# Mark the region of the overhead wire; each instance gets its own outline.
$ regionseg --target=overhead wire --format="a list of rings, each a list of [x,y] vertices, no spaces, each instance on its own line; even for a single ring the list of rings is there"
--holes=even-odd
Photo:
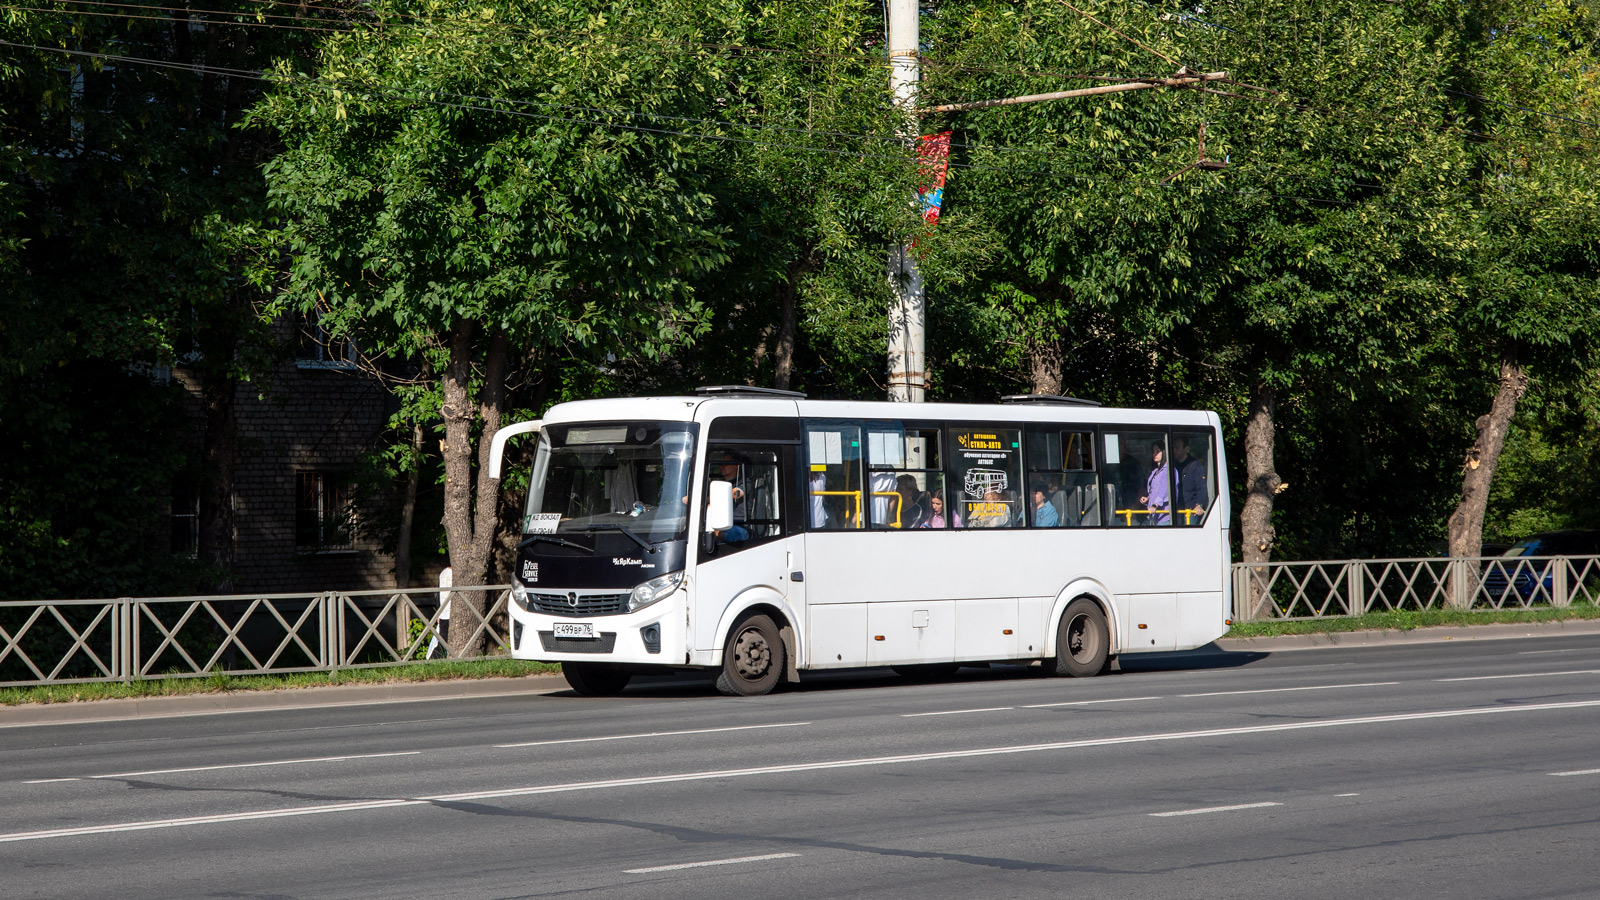
[[[855,158],[875,158],[907,162],[908,154],[875,154],[862,151],[782,143],[755,139],[547,115],[474,103],[452,102],[369,85],[352,84],[347,80],[291,79],[255,71],[213,66],[204,66],[144,58],[21,44],[0,40],[0,46],[109,59],[115,61],[192,72],[199,70],[279,84],[298,84],[331,91],[362,90],[407,102],[461,110],[491,113],[667,136],[764,146]],[[1103,174],[1083,174],[951,161],[950,166],[955,169],[996,172],[1011,176],[1026,175],[1093,182],[1106,181],[1160,186],[1159,180]],[[1358,207],[1359,202],[1275,192],[1261,189],[1238,190],[1210,185],[1204,191],[1228,193],[1247,198],[1281,199],[1329,206]],[[1451,211],[1448,207],[1426,207],[1388,203],[1389,209],[1409,209],[1415,211]],[[435,91],[417,92],[437,96],[463,96]],[[1588,215],[1596,211],[1592,208],[1570,208]],[[512,102],[501,98],[477,98],[497,103]],[[1387,190],[1374,184],[1374,189]]]
[[[962,70],[1017,74],[1029,77],[1051,77],[1066,80],[1087,80],[1122,82],[1149,77],[1140,75],[1125,76],[1054,72],[957,63],[925,57],[924,62],[934,67],[958,68]],[[747,45],[720,43],[673,42],[654,39],[643,43],[648,46],[670,45],[699,51],[708,49],[863,60],[862,55],[752,47]],[[124,9],[149,9],[192,14],[196,13],[293,19],[304,22],[303,18],[282,15],[115,2],[111,0],[59,0],[63,3]],[[250,21],[196,20],[210,24],[332,32],[366,33],[354,23],[338,28],[317,25],[292,25]],[[168,17],[96,12],[91,11],[1,4],[0,9],[49,13],[60,13],[151,21],[174,21]],[[439,20],[408,16],[424,27],[446,26],[473,29],[496,29],[527,32],[531,30],[506,23],[479,23],[451,19]],[[1590,127],[1600,127],[1595,123],[1531,109],[1452,89],[1443,89],[1451,93]],[[1132,38],[1071,5],[1067,0],[1056,0],[1063,6],[1152,53],[1175,63],[1174,59]],[[1574,136],[1558,129],[1548,129],[1526,123],[1511,122],[1507,126],[1567,137]],[[1488,133],[1462,127],[1460,133],[1480,139],[1493,138]],[[1248,98],[1199,86],[1196,90],[1237,99]],[[275,4],[280,0],[243,0],[252,3]],[[364,24],[394,27],[398,23],[368,22]],[[316,6],[311,8],[333,11],[335,7]],[[1321,112],[1318,108],[1306,106],[1303,111]],[[1153,9],[1153,5],[1137,0]],[[1424,123],[1408,123],[1429,127]],[[1252,85],[1242,86],[1263,90]],[[324,21],[311,16],[314,21]],[[686,49],[676,52],[691,52]]]

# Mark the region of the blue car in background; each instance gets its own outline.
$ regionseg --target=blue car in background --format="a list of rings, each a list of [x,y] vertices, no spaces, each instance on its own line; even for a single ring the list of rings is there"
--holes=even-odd
[[[1523,559],[1562,556],[1589,557],[1600,556],[1600,531],[1570,530],[1531,535],[1517,542],[1497,559],[1486,561],[1482,585],[1482,591],[1495,601],[1533,602],[1537,601],[1550,602],[1553,597],[1556,562],[1544,559]],[[1600,565],[1577,561],[1572,567],[1568,587],[1569,595],[1587,586],[1592,600],[1595,587],[1600,585]]]

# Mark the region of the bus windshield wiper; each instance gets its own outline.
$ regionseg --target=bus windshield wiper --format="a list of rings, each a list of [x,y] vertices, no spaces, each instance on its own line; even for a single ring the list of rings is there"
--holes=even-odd
[[[581,545],[561,538],[543,534],[535,534],[524,539],[516,545],[516,549],[520,550],[536,542],[547,542],[562,546],[583,550],[591,554],[595,552],[594,548]]]
[[[652,553],[657,552],[657,547],[639,536],[627,526],[617,523],[607,523],[580,527],[577,530],[591,533],[604,530],[615,530],[625,535],[647,552]]]

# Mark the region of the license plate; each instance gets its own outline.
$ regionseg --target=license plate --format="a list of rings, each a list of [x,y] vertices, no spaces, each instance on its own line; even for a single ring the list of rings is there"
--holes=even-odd
[[[558,638],[577,639],[593,639],[597,638],[594,625],[590,623],[554,623],[554,636]]]

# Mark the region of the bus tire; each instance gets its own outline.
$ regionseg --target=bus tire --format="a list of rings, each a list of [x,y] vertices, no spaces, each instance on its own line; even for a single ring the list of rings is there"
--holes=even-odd
[[[1109,664],[1109,630],[1104,612],[1095,601],[1080,597],[1068,604],[1059,623],[1056,641],[1056,654],[1049,674],[1060,676],[1087,677],[1101,674]]]
[[[778,628],[770,617],[757,614],[740,620],[729,633],[724,649],[722,666],[716,682],[717,689],[723,694],[733,696],[753,696],[766,694],[773,690],[786,671],[786,649]]]
[[[562,662],[562,673],[574,691],[583,696],[613,696],[621,692],[631,680],[631,673],[614,669],[600,663]]]

